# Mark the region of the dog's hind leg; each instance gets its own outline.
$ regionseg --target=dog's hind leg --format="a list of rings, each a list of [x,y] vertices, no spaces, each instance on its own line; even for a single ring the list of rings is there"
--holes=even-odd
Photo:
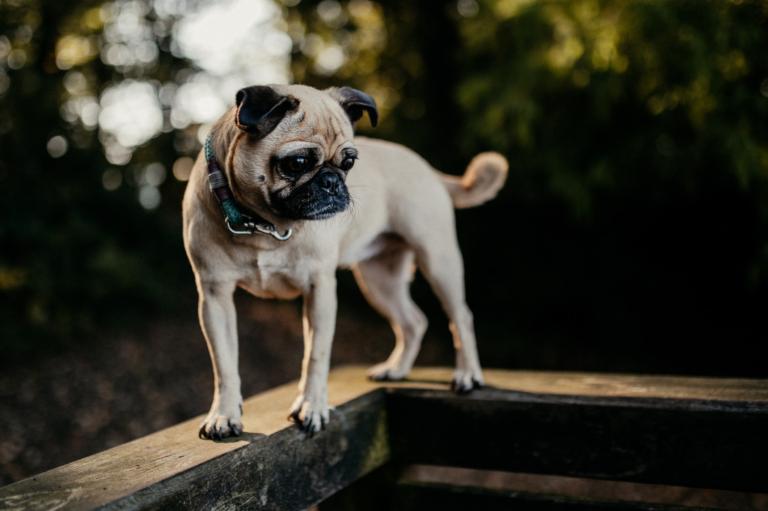
[[[418,265],[441,302],[450,322],[450,327],[456,352],[456,366],[451,387],[459,393],[469,392],[474,388],[483,387],[484,381],[477,351],[472,314],[465,301],[464,274],[463,262],[454,231],[444,232],[440,243],[422,244],[416,248]]]
[[[370,259],[361,262],[353,267],[353,272],[362,291],[371,305],[389,320],[395,334],[395,348],[387,361],[372,367],[369,371],[369,377],[375,380],[398,380],[404,378],[410,371],[418,354],[423,336],[427,327],[427,318],[411,299],[409,288],[414,272],[414,252],[400,240],[393,240],[381,253]]]

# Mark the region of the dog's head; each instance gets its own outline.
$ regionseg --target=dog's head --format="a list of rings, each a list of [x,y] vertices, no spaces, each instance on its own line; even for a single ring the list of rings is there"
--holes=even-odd
[[[357,158],[353,135],[354,125],[367,110],[373,127],[377,123],[378,113],[374,100],[366,94],[348,87],[319,90],[305,86],[270,85],[248,87],[237,92],[234,122],[240,133],[235,134],[229,154],[230,180],[233,189],[245,206],[257,212],[267,209],[285,218],[297,220],[305,219],[312,220],[328,218],[347,209],[350,203],[350,196],[345,181]]]

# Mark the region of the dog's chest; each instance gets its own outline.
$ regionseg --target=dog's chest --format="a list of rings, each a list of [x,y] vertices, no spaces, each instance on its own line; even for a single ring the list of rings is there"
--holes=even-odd
[[[240,280],[239,285],[257,297],[266,298],[292,299],[301,295],[307,278],[300,268],[283,258],[275,257],[270,254],[261,254],[257,257],[253,257],[245,266],[245,271]]]

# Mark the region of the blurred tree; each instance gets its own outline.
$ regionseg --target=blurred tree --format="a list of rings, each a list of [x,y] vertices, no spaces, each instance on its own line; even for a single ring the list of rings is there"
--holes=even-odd
[[[292,66],[294,81],[320,88],[349,85],[373,95],[380,110],[381,124],[375,131],[362,122],[359,133],[403,143],[423,154],[438,168],[457,172],[462,168],[455,152],[446,152],[444,147],[456,147],[460,133],[461,115],[454,94],[459,80],[458,59],[459,37],[455,20],[448,14],[455,2],[443,0],[430,0],[417,3],[395,0],[379,3],[366,0],[353,0],[342,3],[331,0],[316,2],[309,0],[297,4],[288,11],[288,32],[295,41]],[[328,60],[328,55],[338,55],[338,60]]]
[[[514,310],[519,332],[535,340],[547,339],[558,352],[556,366],[567,367],[591,350],[586,368],[765,375],[764,310],[768,300],[766,273],[768,165],[768,65],[763,50],[768,41],[768,6],[763,2],[660,3],[603,1],[545,2],[491,0],[479,2],[476,16],[461,19],[463,77],[456,93],[467,119],[462,134],[465,154],[493,147],[509,156],[514,172],[501,200],[468,215],[471,225],[493,225],[491,218],[503,219],[510,227],[506,252],[489,255],[475,250],[500,227],[468,229],[463,236],[468,261],[509,269],[503,278],[475,287],[491,320]],[[498,344],[495,350],[503,360],[515,359]]]
[[[128,167],[111,166],[105,155],[102,140],[109,156],[109,134],[102,129],[98,138],[99,96],[110,84],[133,78],[164,80],[190,65],[167,51],[158,51],[157,42],[168,49],[169,31],[144,32],[145,52],[114,66],[101,58],[105,45],[103,29],[126,9],[138,10],[136,19],[172,23],[173,19],[155,20],[142,1],[117,4],[88,0],[72,2],[5,1],[0,7],[0,155],[0,346],[7,360],[43,347],[51,347],[89,335],[96,324],[115,324],[155,310],[168,311],[177,300],[177,291],[190,276],[185,266],[178,211],[183,184],[169,180],[162,188],[169,198],[160,210],[146,210],[136,199],[142,188],[121,185],[126,179],[138,186],[149,177],[159,187],[174,161],[173,133],[163,134],[139,150]]]
[[[385,115],[375,136],[401,141],[424,155],[436,168],[457,174],[476,151],[497,150],[508,156],[512,165],[509,183],[498,200],[480,208],[458,213],[459,235],[466,261],[469,302],[475,313],[482,352],[488,365],[766,375],[763,310],[768,303],[768,196],[768,141],[764,119],[768,110],[768,63],[764,55],[768,9],[764,2],[681,2],[669,3],[602,1],[465,0],[420,2],[303,2],[292,9],[303,30],[294,58],[295,78],[319,86],[354,83],[384,104]],[[354,37],[361,29],[354,13],[367,5],[384,21],[380,38],[387,41],[371,60]],[[335,70],[322,66],[323,47],[340,46],[347,59]],[[414,293],[436,313],[438,309],[418,282]],[[376,60],[378,68],[366,68],[364,64]]]

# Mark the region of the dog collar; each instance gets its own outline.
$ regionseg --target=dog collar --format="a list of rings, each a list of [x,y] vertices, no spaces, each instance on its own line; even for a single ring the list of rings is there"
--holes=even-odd
[[[225,218],[225,224],[231,233],[237,235],[251,235],[257,233],[267,234],[280,241],[284,241],[290,238],[292,234],[292,229],[288,229],[285,234],[281,235],[273,224],[254,213],[249,215],[243,214],[235,201],[234,196],[226,178],[216,161],[211,148],[213,131],[211,131],[206,138],[204,147],[207,164],[208,179],[211,190],[219,203]],[[235,229],[239,224],[243,226],[242,230]]]

